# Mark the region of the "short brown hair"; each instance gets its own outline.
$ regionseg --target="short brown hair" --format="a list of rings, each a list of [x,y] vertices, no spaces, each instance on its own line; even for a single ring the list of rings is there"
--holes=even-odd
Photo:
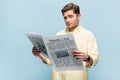
[[[80,14],[79,6],[73,3],[69,3],[65,5],[61,11],[62,12],[62,16],[66,11],[70,10],[74,10],[72,11],[76,14]]]

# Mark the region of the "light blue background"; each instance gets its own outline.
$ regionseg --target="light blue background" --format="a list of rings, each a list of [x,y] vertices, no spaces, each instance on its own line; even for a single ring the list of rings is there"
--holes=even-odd
[[[40,34],[44,36],[49,36],[57,34],[55,33],[57,32],[65,27],[64,21],[60,11],[64,5],[70,1],[70,0],[55,0],[51,1],[47,0],[0,0],[0,80],[50,80],[51,76],[51,67],[44,64],[40,61],[40,59],[33,56],[31,51],[32,45],[27,38],[24,33],[29,32],[35,32]],[[120,1],[118,0],[71,0],[73,2],[77,4],[81,7],[81,15],[82,15],[80,23],[86,28],[93,32],[95,35],[97,40],[100,53],[100,59],[99,64],[95,67],[91,69],[89,69],[89,80],[120,80],[119,71],[120,73],[120,64],[119,60],[120,56],[119,49],[120,51],[120,30],[120,4],[119,6]]]

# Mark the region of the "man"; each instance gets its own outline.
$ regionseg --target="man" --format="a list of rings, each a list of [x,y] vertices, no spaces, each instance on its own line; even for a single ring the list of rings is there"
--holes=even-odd
[[[65,5],[63,9],[61,10],[62,12],[63,18],[64,16],[64,21],[66,25],[66,29],[63,30],[57,33],[57,35],[63,35],[71,33],[73,34],[78,48],[80,50],[77,50],[73,51],[73,56],[78,60],[83,62],[84,68],[83,70],[72,70],[66,71],[56,72],[54,68],[53,69],[52,76],[52,80],[88,80],[88,68],[95,66],[95,65],[98,61],[99,54],[98,53],[97,45],[96,40],[93,34],[89,31],[85,29],[79,24],[79,19],[80,21],[81,16],[79,8],[79,6],[73,3],[68,3],[70,4]],[[45,58],[41,53],[40,55],[40,51],[38,51],[34,46],[32,51],[34,55],[40,57],[44,63],[49,64],[51,64],[50,60]]]

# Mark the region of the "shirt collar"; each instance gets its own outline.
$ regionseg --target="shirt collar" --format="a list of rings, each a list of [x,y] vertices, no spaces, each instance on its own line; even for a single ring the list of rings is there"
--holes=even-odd
[[[78,32],[81,28],[81,25],[77,26],[72,32],[69,32],[67,28],[65,29],[65,33],[73,33],[73,34]]]

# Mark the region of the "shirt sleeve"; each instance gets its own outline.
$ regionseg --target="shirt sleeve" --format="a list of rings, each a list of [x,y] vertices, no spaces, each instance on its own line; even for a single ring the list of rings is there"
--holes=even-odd
[[[93,59],[93,63],[92,66],[89,67],[94,67],[97,63],[99,59],[99,54],[96,40],[93,34],[90,36],[89,35],[88,44],[88,55]]]
[[[48,65],[52,65],[52,62],[48,59],[47,58],[47,63]]]

